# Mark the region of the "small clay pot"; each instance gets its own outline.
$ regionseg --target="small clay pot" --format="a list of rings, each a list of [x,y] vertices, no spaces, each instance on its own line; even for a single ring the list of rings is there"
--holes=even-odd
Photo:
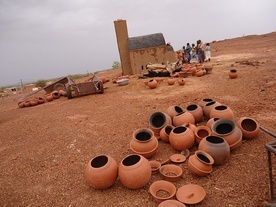
[[[210,118],[215,118],[213,117],[220,118],[224,118],[231,119],[233,120],[234,118],[234,114],[231,108],[225,105],[220,105],[218,106],[217,106],[211,109],[210,114]]]
[[[213,108],[217,106],[222,105],[218,102],[216,101],[212,101],[208,103],[203,107],[203,113],[205,117],[209,119],[210,117],[210,113]]]
[[[191,104],[186,107],[186,111],[190,112],[194,117],[196,123],[201,121],[203,116],[203,109],[197,104]]]
[[[55,91],[52,92],[52,95],[54,99],[56,99],[60,98],[60,96],[59,92],[55,90]]]
[[[176,165],[172,164],[167,164],[162,166],[161,166],[159,170],[160,173],[164,179],[171,182],[176,181],[178,181],[181,177],[183,172],[182,168]]]
[[[45,99],[42,97],[38,97],[37,100],[39,104],[45,103]]]
[[[22,101],[18,103],[19,108],[21,108],[25,107],[24,102],[25,101]]]
[[[154,182],[150,185],[149,190],[150,194],[153,196],[154,200],[158,202],[162,202],[162,201],[170,199],[175,196],[176,192],[176,188],[174,184],[168,181],[163,180],[159,180]],[[158,195],[158,192],[162,191],[160,192],[164,191],[167,192],[167,195],[163,196]]]
[[[52,94],[46,94],[45,97],[46,101],[50,102],[51,100],[52,102],[53,98]]]
[[[173,119],[173,125],[176,126],[180,126],[184,124],[184,123],[188,123],[195,124],[195,119],[193,115],[188,111],[184,111],[186,112],[181,112],[174,116]]]
[[[195,125],[188,122],[186,123],[185,123],[181,126],[184,126],[190,129],[194,132],[196,128],[196,126]]]
[[[160,132],[160,136],[161,140],[168,143],[169,141],[169,135],[172,130],[173,130],[174,126],[172,125],[166,125],[166,126],[162,128]]]
[[[204,98],[201,100],[200,101],[198,104],[202,109],[207,103],[214,101],[213,99],[208,98]]]
[[[171,105],[171,106],[167,108],[166,112],[171,118],[172,120],[173,118],[173,117],[179,113],[183,112],[183,109],[178,105]]]
[[[236,122],[236,126],[242,131],[243,138],[246,139],[251,139],[257,137],[259,133],[259,124],[255,119],[247,117],[242,117]]]
[[[191,155],[188,160],[188,168],[191,172],[200,176],[205,176],[211,173],[212,171],[212,165],[214,164],[214,160],[211,155],[208,154],[208,153],[201,150],[197,150],[194,155]]]
[[[36,99],[32,99],[31,101],[30,99],[30,104],[31,106],[35,106],[38,105],[38,100]]]
[[[171,132],[169,136],[169,141],[173,148],[179,151],[181,151],[185,149],[189,149],[193,147],[195,141],[194,134],[189,128],[182,126],[177,126],[179,127],[175,127]]]
[[[182,79],[178,79],[178,84],[181,86],[185,85],[185,81],[184,78],[180,78]]]
[[[165,125],[172,124],[172,121],[169,115],[163,112],[154,112],[154,113],[150,115],[149,121],[149,125],[150,129],[154,132],[155,135],[158,139],[160,136],[160,132],[161,130]]]
[[[204,75],[203,70],[199,69],[197,71],[196,69],[195,75],[198,77],[202,77]]]
[[[211,129],[209,127],[202,125],[197,127],[196,127],[195,131],[194,131],[196,143],[199,144],[203,138],[204,138],[211,135],[212,133]]]
[[[31,104],[30,101],[24,101],[24,107],[28,107],[32,105]]]
[[[173,78],[169,78],[167,81],[168,85],[174,85],[175,81]]]
[[[150,89],[153,89],[157,87],[158,83],[155,79],[152,79],[148,81],[148,84],[147,84]]]
[[[228,74],[230,79],[234,79],[237,78],[238,74],[237,70],[235,69],[231,69]]]

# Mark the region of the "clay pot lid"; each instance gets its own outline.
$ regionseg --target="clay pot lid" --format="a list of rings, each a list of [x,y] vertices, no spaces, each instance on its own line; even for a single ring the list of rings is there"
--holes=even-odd
[[[188,184],[181,187],[177,190],[176,197],[178,200],[186,204],[194,204],[198,203],[202,201],[206,195],[206,193],[204,189],[200,186],[195,184]]]
[[[181,163],[185,162],[186,158],[187,157],[182,154],[173,154],[170,158],[171,161],[175,163]]]
[[[166,200],[162,202],[157,206],[159,207],[186,207],[186,205],[176,200],[170,199],[168,200]]]
[[[181,151],[181,155],[182,153],[187,159],[189,157],[190,153],[189,149],[185,149]]]

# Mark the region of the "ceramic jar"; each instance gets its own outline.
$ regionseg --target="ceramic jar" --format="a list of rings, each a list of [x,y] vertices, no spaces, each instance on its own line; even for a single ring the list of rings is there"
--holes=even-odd
[[[148,81],[148,84],[147,84],[150,89],[153,89],[157,87],[158,83],[155,79],[152,79]]]
[[[190,112],[194,117],[196,123],[201,121],[203,116],[203,109],[197,104],[191,104],[186,107],[186,111]]]
[[[149,158],[153,156],[155,154],[158,147],[158,141],[154,135],[153,131],[151,129],[147,128],[141,128],[139,129],[138,129],[133,132],[132,138],[130,142],[130,148],[135,154],[139,154],[145,156],[143,157]]]
[[[203,70],[199,69],[197,71],[196,69],[195,75],[198,77],[200,77],[204,75]]]
[[[42,97],[38,97],[37,100],[39,104],[41,104],[45,102],[45,99]]]
[[[184,78],[182,78],[178,80],[178,84],[181,86],[185,85],[185,81]]]
[[[168,85],[174,85],[175,81],[173,78],[169,78],[167,81]]]
[[[55,91],[52,92],[52,95],[54,99],[56,99],[60,98],[60,96],[59,92],[55,90]]]
[[[201,140],[201,141],[199,144],[198,149],[206,152],[211,155],[214,160],[214,165],[220,165],[226,162],[228,159],[230,155],[230,148],[228,144],[223,138],[216,136],[208,136]]]
[[[236,122],[236,126],[242,131],[243,138],[247,139],[251,139],[257,137],[259,133],[259,124],[255,119],[247,117],[242,117]]]
[[[118,170],[118,175],[121,182],[125,187],[132,189],[138,189],[146,185],[149,181],[151,177],[151,166],[148,160],[142,156],[140,155],[133,154],[127,156],[120,162]]]
[[[196,143],[199,144],[203,138],[204,138],[211,135],[212,133],[211,129],[209,127],[202,125],[201,126],[197,126],[194,132],[195,136]]]
[[[204,98],[200,100],[198,104],[202,109],[207,103],[214,101],[213,99],[208,98]]]
[[[228,143],[230,147],[230,151],[231,151],[237,148],[241,145],[242,141],[242,133],[240,129],[236,126],[233,120],[227,119],[220,119],[214,123],[212,129],[212,135],[224,138],[224,140]]]
[[[184,124],[184,123],[188,123],[188,122],[192,124],[195,124],[195,119],[194,117],[190,112],[186,111],[185,112],[181,112],[174,116],[173,119],[173,125],[176,126],[180,126]]]
[[[166,112],[171,118],[172,120],[174,116],[181,112],[183,112],[183,110],[180,106],[176,105],[171,105],[171,106],[167,108]]]
[[[217,120],[221,119],[219,118],[211,118],[207,121],[206,126],[209,127],[211,130],[213,125]]]
[[[223,105],[218,105],[220,106],[217,106],[211,109],[210,114],[210,118],[223,118],[232,119],[233,121],[234,117],[234,114],[231,108],[227,106]]]
[[[211,155],[208,154],[208,153],[201,150],[197,150],[194,155],[191,155],[188,159],[188,167],[189,171],[199,176],[205,176],[211,173],[212,171],[212,165],[214,164],[214,160]]]
[[[205,117],[209,119],[210,117],[210,113],[213,108],[217,106],[222,105],[218,102],[216,101],[212,101],[208,103],[203,107],[203,113]]]
[[[230,79],[234,79],[237,78],[238,74],[237,70],[235,69],[231,69],[228,74],[230,78]]]
[[[88,163],[86,167],[85,174],[85,178],[89,186],[90,186],[96,189],[105,189],[113,185],[115,182],[117,178],[118,174],[118,165],[114,158],[110,156],[106,155],[98,155],[100,156],[93,157]]]
[[[169,135],[172,130],[173,130],[174,126],[170,125],[166,125],[166,126],[162,128],[160,132],[160,136],[161,140],[168,143],[169,141]]]
[[[181,151],[185,149],[189,149],[193,147],[195,141],[194,134],[189,128],[182,126],[177,126],[179,127],[175,127],[171,132],[169,136],[169,141],[173,148],[179,151]]]
[[[32,99],[31,101],[30,99],[30,104],[31,106],[35,106],[38,105],[38,100],[34,99]]]
[[[46,94],[45,97],[45,99],[49,102],[53,100],[53,98],[52,94]]]
[[[149,121],[149,125],[150,129],[154,132],[155,135],[158,139],[160,136],[160,132],[163,127],[168,124],[172,124],[172,121],[169,115],[163,112],[155,112],[150,116]]]

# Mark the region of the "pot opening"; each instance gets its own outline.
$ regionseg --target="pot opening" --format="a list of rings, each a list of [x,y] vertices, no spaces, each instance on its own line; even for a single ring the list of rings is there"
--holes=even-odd
[[[209,132],[208,131],[204,129],[201,129],[197,131],[197,133],[198,137],[203,138],[209,135]]]
[[[123,160],[122,164],[123,162],[123,165],[128,166],[134,165],[135,164],[139,162],[141,158],[140,157],[139,155],[131,155],[127,157]]]
[[[214,136],[210,136],[206,137],[206,139],[207,141],[215,144],[219,144],[224,142],[224,139],[220,137]]]
[[[174,133],[179,134],[184,132],[188,129],[187,128],[183,126],[178,126],[180,127],[175,127],[173,130]]]
[[[145,132],[140,132],[136,134],[135,138],[140,141],[148,141],[151,137],[152,135],[150,133],[143,131]]]
[[[152,117],[151,122],[154,127],[158,128],[162,127],[165,123],[166,118],[164,114],[160,113],[159,113],[157,114],[156,114]]]
[[[156,193],[156,197],[161,198],[165,198],[163,199],[170,197],[170,193],[168,191],[164,190],[158,190]]]
[[[206,163],[210,163],[212,162],[208,159],[209,158],[204,155],[200,153],[198,153],[197,156],[200,160]]]
[[[175,106],[174,108],[177,113],[179,113],[183,112],[182,108],[179,106]]]
[[[235,69],[231,69],[230,72],[234,72],[234,73],[238,71]]]
[[[216,103],[215,101],[212,101],[208,103],[204,106],[210,106]]]
[[[99,156],[95,158],[91,161],[91,166],[95,168],[99,168],[105,165],[108,161],[108,157],[104,155],[100,156]]]
[[[173,126],[166,126],[165,128],[165,132],[168,136],[170,134],[173,128],[171,127]]]
[[[204,98],[203,101],[206,102],[212,102],[213,100],[208,98]]]
[[[244,119],[241,124],[242,128],[247,131],[254,131],[257,127],[257,125],[254,120],[250,119]]]
[[[195,104],[191,104],[193,105],[189,105],[187,108],[187,110],[192,111],[197,109],[199,107]]]
[[[150,81],[149,79],[149,82],[153,82],[154,80],[155,79],[151,79]]]
[[[221,105],[220,106],[216,106],[215,109],[221,111],[222,110],[226,110],[227,108],[227,106]]]
[[[219,134],[226,134],[230,133],[233,129],[233,126],[231,124],[227,123],[221,123],[223,124],[219,124],[216,128],[215,131]]]

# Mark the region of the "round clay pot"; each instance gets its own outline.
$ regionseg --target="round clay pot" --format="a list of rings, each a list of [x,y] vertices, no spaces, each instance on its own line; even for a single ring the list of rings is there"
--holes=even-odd
[[[62,96],[66,96],[66,91],[62,89],[58,90],[58,91],[61,97]]]
[[[200,101],[198,104],[199,106],[203,108],[207,103],[214,101],[213,99],[208,98],[204,98],[201,100]]]
[[[234,119],[234,114],[232,110],[232,109],[227,106],[223,105],[218,105],[220,106],[217,106],[211,109],[210,114],[210,118],[215,118],[213,117],[219,118],[233,119],[232,120]]]
[[[151,129],[147,128],[141,128],[136,130],[135,130],[132,136],[132,138],[130,142],[130,148],[134,153],[146,156],[147,156],[148,159],[150,155],[153,156],[158,146],[158,141],[154,135],[153,131]],[[151,152],[150,154],[148,153]]]
[[[189,128],[182,126],[177,126],[179,127],[175,127],[171,132],[169,136],[169,141],[173,148],[179,151],[181,151],[185,149],[189,149],[193,147],[195,141],[194,134]]]
[[[230,79],[234,79],[237,78],[238,74],[237,70],[235,69],[231,69],[228,74],[230,78]]]
[[[160,207],[186,207],[186,205],[177,200],[170,199],[168,200],[163,201],[157,206]]]
[[[150,193],[157,202],[162,202],[162,201],[170,199],[175,196],[176,192],[176,188],[174,184],[168,181],[163,180],[159,180],[154,182],[150,185],[149,191]],[[159,195],[158,192],[163,192],[161,191],[165,191],[166,193]]]
[[[105,189],[113,185],[115,182],[117,178],[118,174],[118,165],[114,158],[110,156],[106,155],[98,155],[100,156],[93,157],[88,163],[86,167],[85,174],[85,178],[89,186],[90,186],[96,189]]]
[[[24,102],[25,101],[22,101],[18,103],[19,108],[21,108],[25,107]]]
[[[217,120],[221,119],[219,118],[213,118],[215,117],[211,118],[207,121],[206,126],[210,128],[211,130],[213,125]]]
[[[259,133],[259,124],[255,119],[247,117],[242,117],[236,122],[236,126],[242,131],[243,138],[247,139],[251,139],[257,137]]]
[[[201,150],[197,150],[194,155],[191,155],[188,160],[188,168],[191,172],[200,176],[205,176],[211,173],[212,171],[212,166],[214,163],[214,159],[207,153]]]
[[[152,79],[148,81],[148,84],[147,84],[150,89],[153,89],[157,87],[158,83],[155,79]]]
[[[196,123],[201,121],[203,116],[203,109],[197,104],[191,104],[186,107],[186,111],[190,112],[194,117]]]
[[[197,71],[196,69],[195,75],[198,77],[202,77],[204,75],[203,70],[199,69]]]
[[[45,99],[42,97],[38,97],[37,100],[39,104],[41,104],[45,102]]]
[[[209,127],[202,125],[197,127],[196,127],[195,131],[194,131],[196,143],[199,144],[203,138],[204,138],[211,135],[212,133],[211,129]]]
[[[184,78],[180,78],[182,79],[178,79],[178,84],[181,86],[185,85],[185,81]]]
[[[213,124],[212,131],[212,135],[224,138],[227,143],[228,143],[230,147],[230,151],[232,151],[240,146],[242,142],[242,133],[240,129],[236,126],[233,120],[227,119],[219,119]]]
[[[31,104],[30,101],[24,101],[24,107],[28,107],[32,105]]]
[[[53,100],[53,98],[52,94],[46,94],[45,97],[45,99],[49,102]]]
[[[164,179],[171,182],[179,180],[181,177],[183,172],[182,168],[176,165],[172,164],[168,164],[161,166],[159,170],[160,173]]]
[[[185,123],[181,126],[184,126],[190,129],[194,132],[196,128],[196,126],[195,125],[188,122],[186,123]]]
[[[167,81],[168,85],[174,85],[175,81],[173,78],[169,78]]]
[[[167,108],[166,112],[171,118],[172,120],[174,116],[181,112],[183,112],[183,110],[180,106],[176,105],[171,105],[171,106]]]
[[[35,106],[38,105],[38,100],[34,99],[32,99],[31,101],[30,99],[30,104],[31,106]]]
[[[209,119],[210,117],[210,113],[213,108],[217,106],[222,105],[220,103],[216,101],[214,101],[207,103],[203,108],[203,113],[205,117]]]
[[[144,157],[140,155],[134,154],[126,156],[121,162],[120,162],[118,170],[118,175],[121,182],[125,187],[132,189],[138,189],[146,185],[149,181],[151,177],[151,166],[148,160]]]
[[[60,96],[59,92],[55,90],[55,91],[52,92],[52,95],[54,99],[56,99],[60,98]]]
[[[173,125],[176,126],[180,126],[184,124],[184,123],[188,123],[195,124],[195,119],[194,117],[190,112],[186,111],[185,112],[181,112],[174,116],[173,119]]]
[[[149,161],[151,167],[151,171],[153,175],[154,174],[158,173],[161,166],[161,163],[155,160],[150,160],[152,161]]]
[[[198,149],[206,152],[211,155],[214,160],[214,165],[220,165],[226,162],[228,159],[230,155],[230,148],[228,144],[223,138],[216,136],[208,136],[201,140],[201,141],[199,144]]]
[[[171,124],[172,124],[172,121],[169,115],[165,113],[161,112],[155,112],[150,116],[149,121],[149,126],[150,128],[154,133],[157,138],[159,138],[161,129],[166,125]]]
[[[174,126],[170,125],[166,125],[166,126],[162,128],[160,132],[160,136],[161,140],[168,143],[169,141],[169,135],[172,130],[173,130]]]

